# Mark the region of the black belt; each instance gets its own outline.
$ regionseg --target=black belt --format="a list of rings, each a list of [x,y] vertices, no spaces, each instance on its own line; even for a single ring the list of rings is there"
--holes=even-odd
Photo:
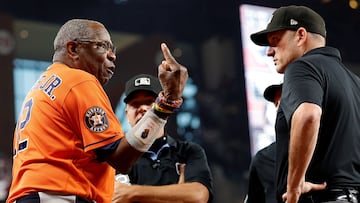
[[[322,191],[315,191],[304,195],[300,197],[299,203],[318,203],[330,201],[341,201],[353,203],[359,203],[359,191],[356,189],[350,188],[352,189],[346,188],[340,188],[338,189],[330,189]]]

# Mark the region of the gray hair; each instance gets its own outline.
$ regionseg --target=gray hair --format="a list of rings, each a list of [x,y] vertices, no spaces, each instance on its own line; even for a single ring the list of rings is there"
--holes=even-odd
[[[99,24],[103,26],[100,22],[86,19],[74,19],[67,21],[59,30],[54,40],[54,49],[55,53],[63,51],[66,46],[67,42],[71,41],[75,39],[85,38],[89,38],[93,32],[93,30],[89,24]]]

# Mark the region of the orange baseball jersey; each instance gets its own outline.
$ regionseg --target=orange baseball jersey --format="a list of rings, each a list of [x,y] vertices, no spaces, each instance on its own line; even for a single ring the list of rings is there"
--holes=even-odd
[[[112,109],[109,99],[98,80],[92,75],[82,70],[70,68],[62,64],[53,64],[43,73],[26,96],[14,134],[13,178],[7,202],[11,203],[20,197],[32,192],[43,191],[49,191],[62,194],[71,194],[99,202],[111,202],[113,191],[115,170],[105,162],[99,162],[96,158],[94,149],[103,147],[123,137],[124,133],[118,120]]]

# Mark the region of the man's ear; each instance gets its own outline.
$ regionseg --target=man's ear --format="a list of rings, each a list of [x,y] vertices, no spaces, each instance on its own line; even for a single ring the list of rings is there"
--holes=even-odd
[[[76,57],[78,56],[77,51],[78,44],[76,42],[72,41],[71,41],[67,43],[66,46],[67,53],[72,57]]]
[[[305,28],[301,27],[298,29],[296,35],[297,33],[299,43],[303,44],[306,40],[307,38],[307,34],[308,34]]]

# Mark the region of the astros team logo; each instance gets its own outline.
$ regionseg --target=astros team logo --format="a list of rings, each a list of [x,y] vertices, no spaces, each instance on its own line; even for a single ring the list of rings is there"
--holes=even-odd
[[[92,107],[88,109],[85,115],[85,123],[88,129],[89,129],[94,132],[102,132],[107,129],[109,125],[107,116],[105,112],[102,108],[98,107]]]

